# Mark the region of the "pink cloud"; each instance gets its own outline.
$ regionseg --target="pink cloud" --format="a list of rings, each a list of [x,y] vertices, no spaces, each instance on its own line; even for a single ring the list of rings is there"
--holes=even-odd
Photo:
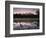
[[[36,11],[39,9],[27,8],[14,8],[14,12],[13,10],[14,14],[32,14],[37,15]]]

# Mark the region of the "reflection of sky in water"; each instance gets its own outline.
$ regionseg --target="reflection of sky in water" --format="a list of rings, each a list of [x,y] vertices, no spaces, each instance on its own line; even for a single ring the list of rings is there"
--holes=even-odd
[[[31,23],[29,22],[22,22],[14,23],[13,26],[14,28],[12,29],[16,30],[20,30],[29,29],[39,29],[38,22],[35,22],[35,21]]]
[[[24,22],[19,22],[21,23],[17,22],[19,23],[15,23],[15,25],[21,25],[19,24],[26,25],[31,25],[31,23],[26,22],[28,23]]]
[[[17,22],[19,23],[14,23],[14,28],[19,27],[20,27],[21,24],[23,27],[24,28],[33,27],[37,27],[38,22],[35,22],[35,21],[31,23],[29,22],[19,22],[21,23]]]

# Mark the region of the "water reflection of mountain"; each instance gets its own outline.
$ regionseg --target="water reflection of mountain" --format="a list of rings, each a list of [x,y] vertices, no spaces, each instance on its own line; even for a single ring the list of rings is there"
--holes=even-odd
[[[29,22],[38,21],[39,23],[39,18],[14,18],[13,21],[16,22]]]

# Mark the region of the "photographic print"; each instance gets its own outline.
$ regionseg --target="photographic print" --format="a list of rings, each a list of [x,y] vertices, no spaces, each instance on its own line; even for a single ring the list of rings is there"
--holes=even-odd
[[[13,21],[14,19],[13,24],[13,29],[15,30],[19,30],[32,29],[39,29],[39,9],[35,8],[13,8]]]
[[[44,35],[44,3],[40,3],[30,2],[26,2],[12,1],[6,1],[5,4],[5,20],[6,18],[5,25],[5,36],[7,37],[11,37],[22,36],[35,35]]]

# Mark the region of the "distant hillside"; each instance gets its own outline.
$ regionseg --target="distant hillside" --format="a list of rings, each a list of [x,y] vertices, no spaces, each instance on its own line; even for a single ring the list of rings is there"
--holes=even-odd
[[[28,15],[22,14],[24,15],[18,14],[13,14],[13,17],[16,18],[39,18],[39,15],[27,14]]]

